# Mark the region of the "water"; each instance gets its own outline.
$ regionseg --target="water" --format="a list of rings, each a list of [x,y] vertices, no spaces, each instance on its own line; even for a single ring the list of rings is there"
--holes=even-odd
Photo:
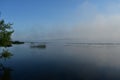
[[[14,45],[8,49],[11,54],[14,54],[8,59],[0,59],[1,61],[2,66],[4,66],[4,68],[2,69],[0,69],[0,80],[120,80],[120,45],[112,45],[114,44],[108,45],[102,45],[96,44],[98,45],[91,44],[93,45],[81,44],[66,43],[61,42],[57,43],[57,42],[50,42],[46,43],[46,48],[31,48],[30,46],[31,44],[30,43],[26,43],[21,45]],[[1,51],[2,53],[2,49],[1,47]]]

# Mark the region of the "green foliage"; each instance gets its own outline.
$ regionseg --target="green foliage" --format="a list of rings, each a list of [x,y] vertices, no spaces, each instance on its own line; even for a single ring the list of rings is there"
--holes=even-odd
[[[6,24],[4,20],[0,20],[0,46],[5,47],[11,46],[12,44],[11,40],[11,36],[14,31],[14,29],[13,31],[11,25],[13,24],[8,23]]]

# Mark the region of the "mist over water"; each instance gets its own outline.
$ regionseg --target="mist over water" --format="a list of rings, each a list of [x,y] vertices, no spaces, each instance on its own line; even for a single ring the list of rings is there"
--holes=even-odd
[[[0,47],[0,80],[120,80],[120,9],[120,0],[58,0],[18,0],[0,0],[0,11],[2,12],[2,16],[0,16],[0,20],[3,19],[7,22],[13,22],[14,35],[12,35],[12,41],[22,41],[26,44],[15,45],[8,45],[12,47],[6,48]],[[3,40],[3,42],[7,42]],[[12,44],[11,39],[10,42]]]
[[[120,45],[116,45],[111,43],[105,43],[101,45],[100,43],[96,44],[97,43],[77,43],[71,42],[67,40],[55,40],[53,41],[43,42],[27,43],[20,45],[14,45],[8,49],[13,55],[11,58],[4,60],[2,60],[2,64],[6,67],[8,67],[13,70],[11,72],[10,70],[11,80],[21,80],[27,79],[32,80],[36,79],[37,80],[43,79],[42,80],[66,80],[119,80],[120,78],[120,62],[119,64],[120,58]],[[39,44],[43,44],[43,43],[47,46],[45,47],[30,47],[33,45]],[[2,75],[1,76],[4,74],[2,73],[1,72]],[[22,75],[21,76],[21,77],[18,76]],[[65,43],[68,42],[70,43]]]

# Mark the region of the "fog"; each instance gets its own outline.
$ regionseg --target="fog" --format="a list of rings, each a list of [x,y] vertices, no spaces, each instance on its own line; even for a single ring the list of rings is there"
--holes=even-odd
[[[111,2],[106,3],[103,5],[101,5],[102,7],[99,6],[94,3],[88,2],[90,1],[86,1],[81,4],[75,7],[75,9],[73,10],[68,11],[68,13],[60,18],[56,19],[60,22],[55,22],[55,24],[53,20],[53,23],[49,25],[47,21],[45,25],[35,24],[37,25],[28,25],[30,26],[29,29],[23,28],[22,33],[20,32],[22,31],[15,32],[13,39],[30,40],[35,40],[37,41],[43,39],[79,39],[79,41],[92,42],[120,42],[120,21],[120,10],[119,12],[120,6],[120,1],[116,2],[109,1]]]

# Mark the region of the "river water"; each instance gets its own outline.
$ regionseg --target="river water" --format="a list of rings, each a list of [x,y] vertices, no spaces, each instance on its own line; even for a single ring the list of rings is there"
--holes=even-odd
[[[34,48],[30,47],[31,45],[31,43],[27,43],[19,45],[13,45],[12,47],[8,48],[8,51],[14,55],[10,57],[5,59],[3,58],[0,59],[0,62],[3,67],[4,65],[4,68],[0,69],[0,80],[120,80],[120,45],[115,45],[111,44],[109,45],[107,44],[103,45],[105,44],[99,45],[101,44],[96,44],[88,45],[90,44],[71,43],[67,43],[47,42],[45,48]],[[2,53],[2,47],[0,50],[1,50]],[[35,43],[38,44],[40,43]]]

